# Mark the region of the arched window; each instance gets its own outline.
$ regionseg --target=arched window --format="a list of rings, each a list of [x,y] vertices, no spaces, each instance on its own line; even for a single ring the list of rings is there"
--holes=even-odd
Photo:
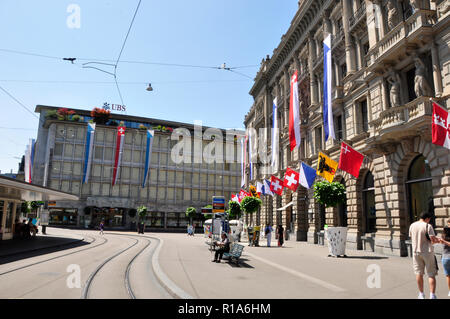
[[[431,170],[427,159],[421,155],[414,159],[409,169],[407,184],[409,207],[410,219],[410,223],[417,221],[419,218],[421,213],[425,211],[431,212],[434,216],[434,209],[432,183]],[[434,226],[434,217],[431,224]]]
[[[363,207],[365,218],[365,233],[372,233],[376,232],[376,216],[375,201],[375,197],[374,178],[371,172],[368,172],[365,178],[362,192],[363,194]]]

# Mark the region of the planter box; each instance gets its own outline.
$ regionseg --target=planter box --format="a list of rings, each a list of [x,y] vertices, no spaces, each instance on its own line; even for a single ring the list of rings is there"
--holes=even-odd
[[[325,235],[328,245],[330,255],[335,257],[340,256],[345,256],[346,243],[347,239],[347,227],[329,227],[325,231]]]

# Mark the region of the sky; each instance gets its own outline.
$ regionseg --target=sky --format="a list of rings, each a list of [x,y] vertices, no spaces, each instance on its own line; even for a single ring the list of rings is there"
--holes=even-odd
[[[243,120],[254,102],[249,93],[262,60],[277,47],[283,34],[287,31],[297,9],[298,0],[142,0],[117,68],[117,77],[127,115],[132,115],[188,123],[200,120],[205,126],[244,129]],[[0,89],[0,135],[0,169],[1,173],[17,172],[18,165],[30,138],[36,138],[39,121],[34,113],[36,104],[90,110],[106,103],[123,104],[112,75],[93,69],[82,68],[84,63],[101,60],[117,61],[139,0],[39,0],[0,0],[0,85],[9,95]],[[127,61],[143,61],[153,63],[196,66],[190,67],[127,63]],[[244,75],[212,68],[224,64],[228,67],[244,67],[234,70]],[[89,64],[108,72],[114,72],[114,66]],[[66,57],[79,59],[73,64],[61,59]],[[149,82],[154,89],[151,93],[146,90]]]

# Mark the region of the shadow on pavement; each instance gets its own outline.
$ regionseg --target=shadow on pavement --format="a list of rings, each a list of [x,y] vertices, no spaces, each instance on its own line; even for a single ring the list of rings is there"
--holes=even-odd
[[[340,257],[339,259],[357,259],[374,260],[389,259],[389,257],[375,256],[348,256],[344,257]]]
[[[230,261],[227,259],[223,259],[223,261],[227,263],[229,265],[234,268],[245,268],[254,269],[254,267],[244,262],[249,260],[244,258],[239,258],[238,264],[233,260],[234,261]]]
[[[49,236],[45,237],[40,237],[29,239],[17,239],[6,242],[2,242],[0,245],[0,265],[24,259],[31,258],[52,253],[89,245],[90,243],[83,241],[70,238],[53,237]]]

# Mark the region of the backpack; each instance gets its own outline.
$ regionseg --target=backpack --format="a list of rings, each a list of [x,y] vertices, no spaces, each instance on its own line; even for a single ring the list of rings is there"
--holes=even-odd
[[[265,229],[265,235],[269,234],[270,232],[270,228],[267,226]]]

